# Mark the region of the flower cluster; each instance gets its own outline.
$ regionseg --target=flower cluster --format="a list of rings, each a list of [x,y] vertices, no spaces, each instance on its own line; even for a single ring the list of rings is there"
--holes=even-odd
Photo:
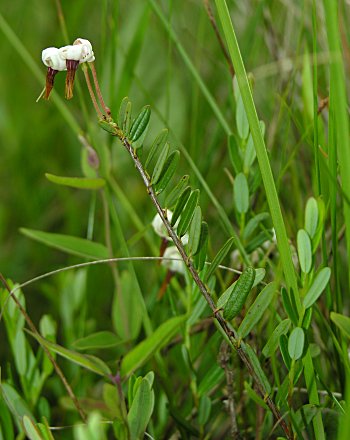
[[[54,84],[55,75],[61,71],[67,71],[65,87],[65,97],[70,100],[73,96],[73,89],[75,74],[79,64],[87,62],[90,63],[95,60],[94,54],[91,43],[87,40],[82,38],[77,38],[72,45],[65,46],[60,48],[52,47],[47,48],[42,51],[42,61],[48,68],[46,79],[45,99],[48,99]]]

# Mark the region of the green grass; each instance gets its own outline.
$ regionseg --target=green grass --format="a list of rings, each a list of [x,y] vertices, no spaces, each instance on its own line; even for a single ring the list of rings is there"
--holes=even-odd
[[[346,439],[349,421],[349,362],[347,346],[350,335],[349,303],[350,217],[350,150],[348,114],[349,14],[345,2],[319,1],[250,2],[165,0],[45,2],[33,3],[16,0],[0,10],[1,95],[0,112],[0,269],[18,300],[17,305],[0,286],[0,367],[0,438],[50,439],[49,426],[60,426],[62,431],[51,431],[55,439],[97,438],[137,439],[146,431],[149,438],[238,438],[275,438]],[[104,98],[116,122],[122,98],[127,95],[132,105],[131,123],[145,105],[152,106],[149,127],[139,126],[142,141],[105,123],[104,128],[131,143],[137,157],[131,158],[120,142],[99,127],[80,68],[73,100],[64,101],[64,73],[57,75],[51,100],[35,102],[45,83],[45,68],[41,62],[42,48],[63,45],[79,36],[93,41],[96,69]],[[181,210],[180,229],[187,226],[191,245],[182,244],[173,227],[173,239],[189,267],[159,257],[174,244],[158,236],[151,225],[155,214],[167,207],[167,196],[185,173],[192,190],[200,189],[199,206],[193,219],[197,191]],[[148,176],[157,175],[156,189],[162,185],[163,163],[157,162],[163,147],[159,148],[152,162],[144,168],[152,141],[165,126],[169,131],[170,152],[180,150],[180,161],[167,188],[158,195],[149,188]],[[231,322],[226,322],[230,306],[220,296],[229,295],[238,276],[248,265],[265,271]],[[92,147],[100,161],[96,172],[87,159]],[[48,179],[44,176],[88,177],[93,180]],[[117,257],[111,262],[89,264],[91,258]],[[239,301],[247,295],[243,281],[235,292]],[[232,76],[222,45],[226,48],[237,77]],[[208,16],[208,6],[220,37],[219,42]],[[221,265],[207,278],[210,262]],[[224,243],[234,243],[228,254]],[[44,350],[52,352],[52,364]],[[86,188],[97,182],[100,189]],[[62,185],[72,181],[77,188]],[[12,283],[24,283],[21,290]]]

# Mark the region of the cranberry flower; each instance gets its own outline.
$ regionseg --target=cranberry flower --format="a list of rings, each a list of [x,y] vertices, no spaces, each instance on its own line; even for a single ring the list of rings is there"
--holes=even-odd
[[[42,50],[42,61],[48,68],[46,79],[45,95],[44,96],[45,99],[49,99],[50,94],[54,84],[55,75],[60,71],[66,70],[66,62],[60,57],[59,53],[59,49],[55,47],[50,47]]]

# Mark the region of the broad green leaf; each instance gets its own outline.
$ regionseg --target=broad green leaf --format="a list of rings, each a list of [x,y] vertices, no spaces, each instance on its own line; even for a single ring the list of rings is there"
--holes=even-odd
[[[263,314],[268,307],[273,297],[276,290],[276,284],[273,282],[267,285],[259,294],[249,309],[238,330],[238,333],[241,338],[245,338],[250,332],[261,318]]]
[[[171,226],[174,226],[176,223],[181,214],[183,209],[186,204],[187,201],[190,196],[191,193],[191,189],[188,185],[179,197],[175,206],[171,222]]]
[[[170,154],[165,163],[162,170],[157,182],[156,181],[155,189],[158,195],[160,193],[167,187],[171,180],[176,170],[179,161],[180,155],[179,151],[177,150]]]
[[[202,270],[205,264],[207,255],[208,239],[209,236],[208,225],[206,222],[202,222],[201,227],[201,232],[199,241],[198,250],[197,254],[195,255],[194,262],[195,267],[198,271]]]
[[[186,188],[189,180],[189,176],[185,174],[180,180],[166,198],[165,201],[164,205],[169,208],[173,207],[179,198]]]
[[[151,111],[149,105],[148,105],[144,107],[143,108],[139,114],[135,119],[130,129],[130,131],[128,137],[129,138],[131,142],[136,142],[145,131],[149,122],[150,118]]]
[[[152,185],[156,183],[159,179],[161,177],[162,171],[167,159],[170,147],[168,143],[166,143],[165,147],[162,149],[155,165],[151,179],[151,183]]]
[[[98,349],[113,347],[117,346],[123,342],[118,336],[113,333],[109,331],[102,331],[93,333],[83,338],[76,340],[73,344],[74,348],[79,350]]]
[[[155,352],[159,350],[168,343],[171,338],[178,332],[179,328],[186,320],[187,316],[183,315],[169,319],[169,320],[159,326],[154,332],[154,333],[140,343],[134,348],[126,354],[121,363],[121,375],[126,376],[130,374],[145,363],[149,359],[153,356]]]
[[[202,395],[199,401],[198,416],[198,421],[199,425],[204,426],[207,422],[209,419],[210,414],[212,405],[211,398],[206,395]]]
[[[115,292],[112,307],[112,320],[115,331],[122,340],[133,340],[137,338],[141,328],[143,317],[143,312],[142,307],[137,297],[134,293],[136,289],[136,278],[128,271],[124,271],[121,273],[120,282],[121,284],[120,289],[116,289]]]
[[[91,259],[105,259],[109,257],[107,248],[102,244],[78,237],[61,234],[51,233],[35,230],[24,228],[20,228],[21,233],[22,233],[28,237],[40,242],[46,245],[60,250],[67,253]]]
[[[246,240],[251,236],[259,225],[261,223],[266,220],[270,218],[270,217],[269,213],[265,212],[258,214],[249,220],[244,229],[243,234],[243,239]]]
[[[45,175],[48,180],[56,184],[70,187],[80,189],[94,190],[99,189],[105,186],[106,182],[104,179],[100,178],[75,177],[69,177],[59,176],[47,173]]]
[[[297,245],[299,261],[301,270],[305,273],[309,273],[311,269],[312,263],[312,250],[311,241],[309,236],[307,232],[303,229],[298,231],[297,238]]]
[[[199,249],[200,238],[201,234],[202,216],[201,209],[199,205],[195,208],[195,209],[193,217],[191,223],[189,231],[189,238],[188,245],[189,253],[192,255],[196,255],[196,254]]]
[[[248,295],[252,289],[255,278],[255,270],[251,267],[247,267],[242,273],[236,282],[234,287],[231,292],[225,305],[223,315],[225,319],[230,321],[239,314],[243,307],[246,301]]]
[[[48,349],[69,360],[70,361],[98,374],[104,376],[111,374],[109,367],[100,359],[94,356],[86,355],[70,350],[64,347],[49,341],[39,335],[33,333],[27,330],[27,332],[37,340],[39,344],[44,346]]]
[[[8,407],[12,414],[15,420],[20,421],[25,415],[29,417],[33,420],[35,420],[27,404],[23,398],[19,395],[15,388],[4,382],[0,382],[0,388],[5,402],[9,403]]]
[[[305,308],[311,307],[314,303],[320,296],[327,285],[329,281],[331,273],[331,269],[327,267],[322,268],[316,276],[310,288],[306,294],[303,300],[303,304]]]
[[[45,440],[40,431],[37,427],[35,423],[27,416],[25,415],[22,420],[25,432],[30,440]]]
[[[154,141],[152,145],[146,161],[145,163],[145,167],[146,171],[148,169],[148,165],[152,162],[154,157],[159,157],[161,151],[166,143],[168,136],[168,129],[163,129],[157,136]]]
[[[107,383],[103,383],[103,400],[106,405],[111,413],[113,419],[117,418],[122,419],[124,418],[122,413],[123,409],[126,413],[124,402],[120,402],[120,396],[116,389],[115,385]]]
[[[227,241],[218,252],[211,263],[211,264],[207,272],[205,277],[205,281],[207,282],[220,264],[221,264],[223,260],[229,252],[231,248],[234,241],[234,237],[230,237]]]
[[[22,329],[18,329],[15,336],[13,344],[15,361],[17,371],[20,376],[24,376],[27,370],[27,357],[28,355],[27,350],[26,339],[24,333]]]
[[[270,394],[271,392],[271,387],[269,382],[263,370],[262,369],[260,362],[255,352],[252,347],[246,343],[242,341],[241,342],[241,347],[243,351],[247,356],[250,360],[252,366],[255,373],[258,377],[260,381],[260,383],[264,386],[266,393]]]
[[[182,236],[186,233],[189,227],[193,217],[195,209],[198,203],[200,193],[198,189],[192,192],[181,214],[180,220],[178,225],[177,228],[177,235],[181,237]]]
[[[127,417],[130,433],[130,440],[137,440],[143,438],[144,433],[150,420],[154,407],[154,392],[151,387],[147,379],[143,378],[138,388]]]
[[[239,173],[236,177],[234,181],[234,200],[237,211],[241,214],[247,212],[249,207],[249,191],[247,179],[243,173]]]
[[[308,199],[305,210],[305,229],[311,238],[312,240],[315,235],[318,223],[318,219],[319,215],[318,210],[318,206],[317,202],[315,198],[312,197]]]
[[[287,333],[290,327],[291,323],[290,319],[286,319],[282,321],[278,324],[278,325],[274,330],[271,335],[264,347],[262,351],[262,354],[267,358],[272,356],[276,350],[279,344],[280,336]]]
[[[342,332],[349,338],[350,338],[350,318],[344,315],[335,312],[331,312],[330,317],[331,319]]]
[[[304,346],[305,337],[303,329],[299,327],[295,327],[297,328],[294,328],[289,337],[288,342],[288,352],[290,357],[295,360],[299,359],[302,355],[304,347]]]

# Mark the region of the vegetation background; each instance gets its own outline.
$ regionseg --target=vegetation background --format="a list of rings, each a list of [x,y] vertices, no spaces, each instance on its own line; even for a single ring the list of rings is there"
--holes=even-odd
[[[115,182],[115,207],[130,254],[134,256],[159,256],[160,239],[150,226],[155,212],[132,162],[117,142],[100,130],[80,70],[73,100],[57,105],[57,99],[35,102],[45,82],[45,68],[41,63],[41,52],[44,47],[65,45],[80,36],[93,42],[97,69],[104,98],[115,116],[124,95],[130,98],[136,111],[146,104],[151,104],[152,116],[147,139],[149,144],[164,126],[172,131],[172,144],[182,152],[178,175],[189,174],[192,186],[201,190],[200,204],[210,231],[208,259],[212,259],[230,235],[221,211],[242,239],[242,219],[234,202],[233,183],[236,173],[227,135],[239,131],[232,81],[232,71],[213,29],[206,6],[210,4],[223,42],[224,37],[214,2],[195,0],[72,1],[13,0],[0,4],[0,96],[0,129],[1,149],[0,172],[0,269],[6,278],[19,283],[40,274],[86,260],[34,242],[19,231],[20,227],[87,238],[93,223],[93,240],[105,242],[104,202],[94,192],[74,190],[53,184],[45,178],[45,173],[68,176],[82,176],[82,145],[68,120],[73,120],[87,134],[93,145],[108,145]],[[324,225],[322,245],[312,258],[315,271],[322,264],[332,268],[331,289],[317,308],[311,341],[321,350],[315,360],[320,390],[337,392],[339,401],[344,400],[346,371],[349,367],[346,357],[347,338],[330,322],[330,311],[348,315],[349,276],[343,207],[350,199],[339,189],[335,199],[331,196],[336,184],[327,167],[329,130],[337,125],[328,110],[330,52],[325,10],[322,1],[252,0],[242,2],[227,0],[244,63],[253,85],[254,100],[259,118],[266,124],[265,140],[290,243],[296,250],[298,229],[303,228],[306,202],[311,197],[322,196],[327,209]],[[117,331],[111,315],[114,295],[113,276],[107,264],[88,269],[83,290],[72,271],[30,285],[24,291],[28,313],[36,324],[47,313],[57,325],[57,342],[70,348],[75,340],[97,331]],[[221,403],[225,382],[223,373],[210,383],[207,393],[212,399],[211,421],[192,420],[191,409],[199,406],[200,394],[196,388],[203,380],[207,368],[217,361],[221,341],[213,326],[208,325],[191,344],[207,349],[207,358],[191,353],[196,362],[194,374],[182,358],[180,343],[169,355],[167,372],[174,371],[173,393],[177,408],[184,406],[182,417],[195,425],[201,438],[222,438],[230,432],[230,421]],[[167,269],[152,262],[137,262],[134,266],[154,328],[174,314],[180,290],[188,291],[192,283],[180,275],[174,277],[161,302],[156,298],[167,274]],[[62,399],[64,392],[56,376],[50,376],[44,388],[45,405],[31,407],[38,420],[45,414],[54,425],[74,424],[79,418]],[[237,413],[242,437],[261,438],[269,434],[274,438],[272,418],[257,409],[261,403],[245,397]],[[169,438],[176,430],[190,435],[172,413],[172,419],[158,400],[165,399],[161,386],[156,384],[156,412],[150,432],[157,438]],[[86,398],[99,396],[99,383],[95,376],[59,359],[77,394]],[[267,323],[276,318],[273,309],[281,313],[276,322],[287,316],[277,298],[251,338],[259,355],[274,328]],[[265,267],[268,281],[284,282],[277,249],[271,241],[269,252],[260,252],[253,267]],[[338,32],[341,37],[345,72],[349,74],[349,2],[339,1]],[[11,344],[7,343],[5,324],[2,319],[0,349],[1,375],[13,384],[20,383],[12,365]],[[251,174],[250,216],[269,210],[261,180],[254,183],[254,173],[259,173],[256,162]],[[334,438],[338,421],[337,403],[330,397],[322,402],[330,438]],[[313,51],[317,45],[317,96],[319,129],[314,130]],[[134,344],[129,342],[112,353],[92,351],[110,362],[128,351]],[[125,257],[118,232],[112,231],[113,256]],[[285,367],[280,355],[266,369],[276,380],[277,370]],[[304,421],[301,431],[305,438],[323,438]],[[219,272],[217,295],[233,281]],[[125,290],[131,290],[129,266],[121,266]],[[55,93],[63,98],[64,75],[56,75]],[[222,263],[242,271],[243,262],[228,256]],[[295,401],[295,411],[308,401],[301,393]],[[242,365],[234,361],[236,374],[248,375]],[[73,438],[73,431],[67,430],[56,438]],[[314,148],[315,131],[319,137],[319,148]],[[321,183],[315,164],[319,160]],[[146,337],[142,332],[133,343]],[[238,380],[243,394],[243,377]],[[317,33],[313,29],[313,18],[317,25]],[[156,369],[153,365],[141,373]],[[298,386],[306,387],[301,378]]]

